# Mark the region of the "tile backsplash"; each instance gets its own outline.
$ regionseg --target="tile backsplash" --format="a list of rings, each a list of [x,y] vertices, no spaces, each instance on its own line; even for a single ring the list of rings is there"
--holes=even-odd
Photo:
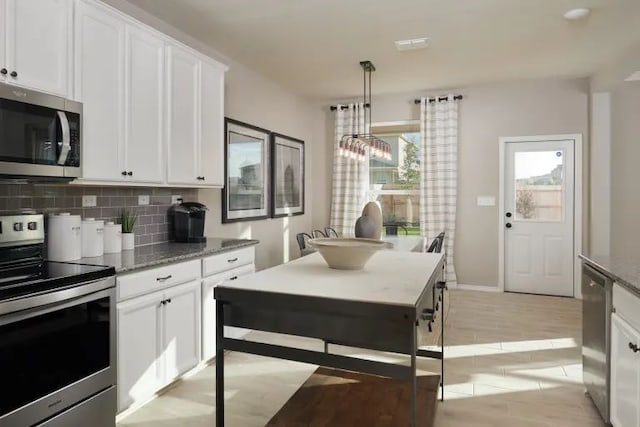
[[[0,183],[0,214],[14,213],[23,209],[32,209],[45,214],[51,213],[68,212],[81,215],[83,218],[90,217],[107,220],[117,220],[120,212],[123,207],[129,208],[139,215],[135,228],[135,242],[136,246],[165,242],[173,239],[170,220],[168,211],[171,206],[171,195],[179,195],[186,201],[197,201],[197,190],[181,188],[125,187],[111,187],[83,186],[72,184],[24,184]],[[82,199],[84,195],[96,195],[96,207],[82,207]],[[138,195],[149,195],[149,205],[138,205]]]

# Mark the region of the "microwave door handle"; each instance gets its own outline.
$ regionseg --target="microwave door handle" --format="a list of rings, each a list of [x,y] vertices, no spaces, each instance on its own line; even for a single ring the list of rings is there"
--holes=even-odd
[[[62,134],[62,141],[58,143],[61,147],[59,156],[57,160],[58,165],[64,165],[66,162],[71,148],[70,141],[70,134],[69,121],[64,111],[58,111],[57,114],[61,124]]]

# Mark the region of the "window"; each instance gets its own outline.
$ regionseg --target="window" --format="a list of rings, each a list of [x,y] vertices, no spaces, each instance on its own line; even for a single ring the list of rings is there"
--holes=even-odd
[[[420,235],[419,219],[420,192],[420,135],[416,126],[398,131],[381,133],[371,129],[379,138],[390,144],[392,148],[391,159],[371,158],[369,165],[370,200],[375,200],[379,202],[382,209],[383,221],[383,233],[389,235]]]

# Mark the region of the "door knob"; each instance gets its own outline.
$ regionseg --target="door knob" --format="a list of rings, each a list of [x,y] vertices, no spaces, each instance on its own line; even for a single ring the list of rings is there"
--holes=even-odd
[[[510,223],[506,223],[506,228],[512,228],[512,224]]]
[[[511,218],[512,217],[512,213],[511,212],[507,212],[506,215],[507,218]]]

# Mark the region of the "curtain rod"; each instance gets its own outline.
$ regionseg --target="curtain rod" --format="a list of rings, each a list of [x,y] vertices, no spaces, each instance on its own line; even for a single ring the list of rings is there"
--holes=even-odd
[[[444,101],[448,100],[448,96],[442,96],[438,97],[428,97],[428,102]],[[454,95],[454,100],[459,100],[463,99],[463,95]],[[414,99],[414,104],[419,104],[421,103],[421,99]]]
[[[330,110],[333,111],[337,110],[338,106],[332,105],[331,107],[330,105]],[[340,109],[343,110],[348,109],[348,106],[346,105],[340,105]],[[370,104],[369,103],[365,103],[364,106],[365,108],[369,108],[370,106]]]

